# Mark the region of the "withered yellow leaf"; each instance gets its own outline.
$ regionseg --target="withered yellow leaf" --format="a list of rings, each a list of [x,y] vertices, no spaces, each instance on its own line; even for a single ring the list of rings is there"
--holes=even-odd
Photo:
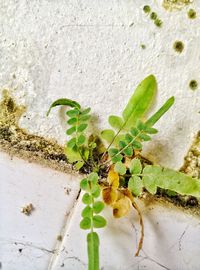
[[[107,187],[103,189],[102,192],[102,196],[105,203],[109,205],[113,204],[117,199],[117,190],[112,188],[113,187]]]
[[[131,201],[128,197],[124,196],[124,197],[117,201],[113,204],[113,214],[115,218],[120,218],[125,216],[129,213],[131,206]]]
[[[110,185],[115,189],[117,189],[119,186],[119,177],[118,173],[117,173],[112,169],[111,169],[108,174],[108,175],[107,179]]]

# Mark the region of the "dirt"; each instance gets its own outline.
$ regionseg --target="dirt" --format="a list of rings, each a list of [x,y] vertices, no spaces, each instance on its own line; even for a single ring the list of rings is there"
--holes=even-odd
[[[64,172],[71,173],[75,172],[72,167],[68,162],[66,157],[64,153],[63,146],[61,146],[54,140],[49,140],[41,136],[30,134],[27,130],[20,128],[18,122],[20,118],[25,111],[25,107],[21,106],[18,106],[10,95],[8,91],[3,91],[3,99],[0,105],[0,149],[7,152],[12,156],[12,155],[20,157],[29,161],[39,163],[45,166]]]

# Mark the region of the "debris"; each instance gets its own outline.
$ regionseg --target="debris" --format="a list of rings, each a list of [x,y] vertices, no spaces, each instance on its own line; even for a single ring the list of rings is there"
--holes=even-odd
[[[65,194],[68,195],[70,194],[71,190],[71,188],[67,187],[69,188],[65,187],[64,188]]]
[[[31,204],[33,203],[31,203],[27,205],[23,207],[22,206],[21,212],[28,216],[31,215],[31,214],[34,209],[33,205]]]
[[[58,241],[62,241],[63,238],[62,235],[58,235],[57,238]]]

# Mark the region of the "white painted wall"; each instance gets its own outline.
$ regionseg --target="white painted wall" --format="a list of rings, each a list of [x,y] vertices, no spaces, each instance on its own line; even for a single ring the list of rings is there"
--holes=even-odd
[[[95,130],[106,127],[108,114],[120,114],[129,97],[138,83],[146,76],[152,73],[156,75],[159,89],[155,109],[159,106],[171,95],[175,95],[176,103],[169,113],[157,125],[160,132],[144,152],[154,156],[159,163],[169,167],[178,168],[182,165],[184,157],[195,133],[199,130],[200,114],[200,88],[192,92],[187,85],[191,79],[196,79],[200,83],[200,36],[199,32],[200,16],[200,1],[196,0],[192,5],[197,12],[198,17],[194,20],[187,19],[187,9],[177,12],[169,13],[160,6],[162,1],[106,0],[91,0],[87,1],[75,0],[58,0],[28,1],[0,0],[0,89],[7,88],[12,89],[12,93],[18,102],[27,106],[27,111],[20,121],[21,126],[26,128],[31,132],[58,139],[63,144],[65,140],[65,122],[63,118],[63,110],[55,110],[47,120],[45,114],[51,102],[56,98],[65,97],[75,99],[83,105],[92,107],[95,117]],[[17,213],[19,204],[18,199],[27,195],[27,188],[17,191],[15,185],[15,179],[13,179],[14,185],[9,185],[13,198],[13,205],[10,201],[9,212]],[[163,21],[163,27],[158,29],[142,11],[143,5],[148,3],[155,10]],[[10,162],[2,153],[2,163],[6,170],[0,175],[1,183],[5,182],[8,175],[17,170],[15,161],[11,171]],[[47,269],[42,265],[38,266],[16,258],[15,263],[19,262],[17,269]],[[182,40],[185,45],[184,51],[179,55],[172,48],[174,40]],[[198,269],[200,262],[198,258],[194,266],[192,259],[185,263],[185,269]],[[4,216],[4,229],[10,227],[12,222],[9,218],[5,220],[5,215],[1,210],[1,220]],[[34,189],[29,191],[33,196],[33,200],[39,194],[37,190],[33,193],[35,186],[34,180],[30,177],[31,185]],[[10,266],[3,261],[3,269],[14,270],[14,264]],[[32,169],[40,174],[42,169],[37,169],[31,163],[30,174]],[[1,198],[5,204],[10,197],[4,194]],[[11,249],[3,249],[9,256],[14,256]],[[25,180],[22,172],[22,177],[15,178],[23,184]],[[23,221],[19,221],[19,228],[25,228]],[[61,209],[66,206],[66,202],[61,200]],[[107,259],[104,259],[105,269],[108,269]],[[184,269],[184,267],[179,268],[174,264],[171,269]],[[172,226],[168,236],[173,238]],[[146,49],[142,50],[140,44],[146,44]],[[48,188],[44,196],[51,194]],[[194,226],[195,236],[199,228]],[[58,176],[59,181],[63,182],[63,177]],[[57,219],[61,221],[61,217],[57,212]],[[69,265],[64,269],[75,269]],[[186,223],[180,222],[180,229]],[[45,223],[40,229],[45,230]],[[40,237],[39,231],[35,240]],[[55,190],[58,185],[55,180]],[[131,248],[128,242],[127,249]],[[51,206],[53,201],[49,198]],[[3,187],[9,183],[3,183]],[[126,224],[124,230],[126,235]],[[199,250],[195,249],[198,255]]]

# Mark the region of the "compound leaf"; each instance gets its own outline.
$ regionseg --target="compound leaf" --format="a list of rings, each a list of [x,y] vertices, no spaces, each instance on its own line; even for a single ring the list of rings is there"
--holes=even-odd
[[[143,177],[143,183],[145,187],[150,193],[155,194],[157,190],[157,186],[163,189],[167,189],[178,193],[182,195],[189,195],[197,197],[200,197],[200,180],[198,179],[193,178],[185,174],[171,169],[165,168],[155,165],[148,165],[144,168],[143,172],[144,176]]]

